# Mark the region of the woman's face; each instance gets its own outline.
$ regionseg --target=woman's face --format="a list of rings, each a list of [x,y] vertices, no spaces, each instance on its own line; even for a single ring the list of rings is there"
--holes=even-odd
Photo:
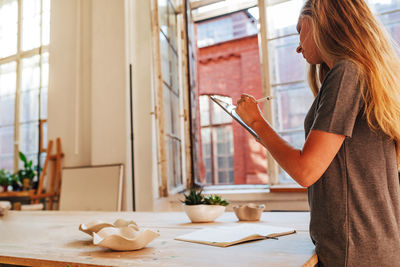
[[[309,64],[319,64],[323,63],[319,50],[316,45],[313,35],[312,23],[310,18],[305,16],[300,16],[297,26],[297,30],[300,36],[300,41],[299,45],[296,49],[297,53],[302,53],[304,57]]]

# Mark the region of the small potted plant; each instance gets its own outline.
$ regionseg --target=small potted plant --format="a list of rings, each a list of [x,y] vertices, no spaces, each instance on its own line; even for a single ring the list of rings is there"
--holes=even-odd
[[[202,194],[202,190],[198,191],[193,187],[188,195],[184,194],[185,197],[183,209],[189,218],[193,223],[204,222],[212,222],[224,212],[226,207],[229,203],[218,195],[214,195],[204,197]]]
[[[34,169],[32,160],[28,161],[24,153],[20,152],[19,153],[20,160],[24,163],[24,168],[18,171],[18,175],[21,182],[22,181],[23,186],[24,190],[28,190],[31,189],[32,183],[36,173]]]
[[[7,192],[8,190],[8,186],[9,186],[11,181],[10,177],[11,177],[10,173],[5,169],[1,169],[0,172],[0,185],[3,189],[3,192]]]

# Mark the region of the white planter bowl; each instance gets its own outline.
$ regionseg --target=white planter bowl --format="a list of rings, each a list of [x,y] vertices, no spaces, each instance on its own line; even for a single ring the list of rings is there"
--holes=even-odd
[[[189,218],[193,223],[204,222],[212,222],[224,212],[226,207],[225,206],[217,205],[205,205],[201,204],[203,205],[183,205],[183,208],[185,212]]]

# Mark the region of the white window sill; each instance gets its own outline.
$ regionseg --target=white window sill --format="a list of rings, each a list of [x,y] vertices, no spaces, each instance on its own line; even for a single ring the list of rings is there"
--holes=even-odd
[[[284,211],[307,211],[309,210],[307,193],[305,189],[298,186],[275,186],[271,187],[264,185],[243,185],[239,186],[218,186],[206,187],[202,190],[204,195],[214,195],[216,194],[227,200],[231,204],[226,209],[231,212],[234,205],[240,205],[248,203],[263,204],[265,205],[267,211],[275,210]],[[184,198],[183,194],[176,194],[168,197],[160,199],[156,201],[155,210],[160,211],[182,211],[181,202]]]

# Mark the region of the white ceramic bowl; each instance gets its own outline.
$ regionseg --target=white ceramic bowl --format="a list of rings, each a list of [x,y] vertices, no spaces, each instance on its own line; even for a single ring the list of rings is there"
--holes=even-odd
[[[159,234],[155,232],[148,229],[137,231],[131,224],[129,226],[117,228],[118,227],[106,227],[102,229],[97,233],[93,233],[93,244],[103,247],[118,251],[128,251],[141,249],[144,247],[155,238],[159,236]]]
[[[217,205],[205,205],[201,204],[203,205],[183,205],[183,208],[185,212],[189,218],[193,223],[204,222],[212,222],[224,212],[226,207],[225,206]]]

